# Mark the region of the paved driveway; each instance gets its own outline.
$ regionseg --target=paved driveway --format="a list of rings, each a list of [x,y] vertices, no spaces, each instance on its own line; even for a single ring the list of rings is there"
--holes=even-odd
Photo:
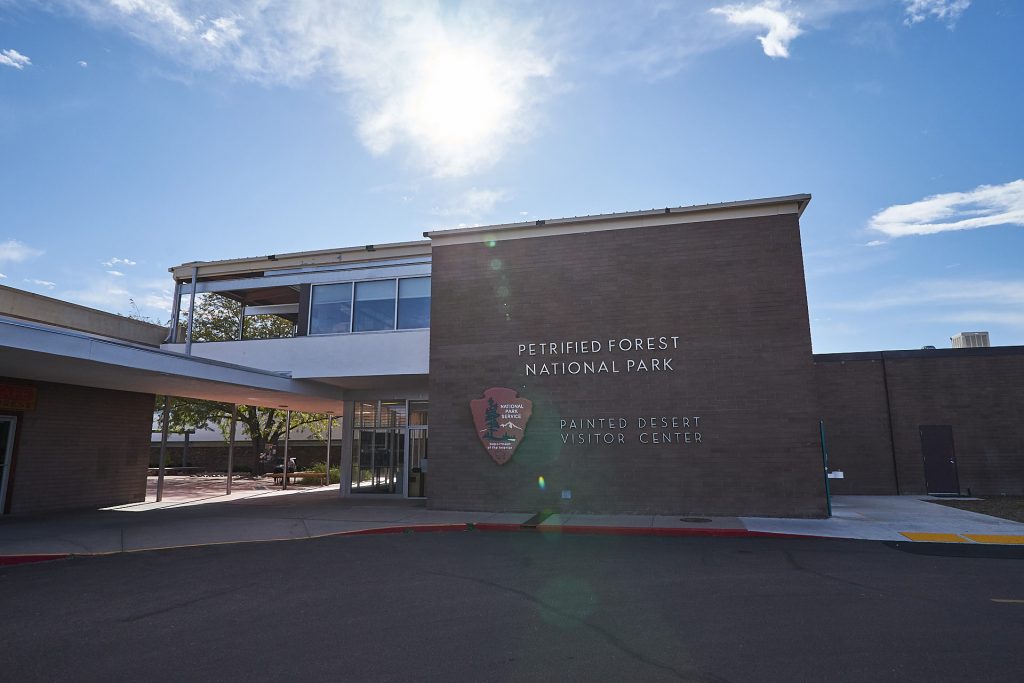
[[[877,542],[811,539],[621,537],[469,532],[346,537],[180,549],[0,568],[0,638],[5,681],[97,680],[657,681],[1019,681],[1024,625],[1024,561],[909,554]]]

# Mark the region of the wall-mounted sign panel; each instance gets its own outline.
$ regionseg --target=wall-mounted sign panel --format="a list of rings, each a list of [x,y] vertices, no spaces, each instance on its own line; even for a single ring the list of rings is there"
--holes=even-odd
[[[0,384],[0,410],[15,411],[31,411],[36,409],[37,395],[37,390],[34,386],[18,385]]]

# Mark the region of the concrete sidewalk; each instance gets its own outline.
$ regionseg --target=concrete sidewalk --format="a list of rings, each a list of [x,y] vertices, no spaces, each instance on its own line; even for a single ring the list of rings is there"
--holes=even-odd
[[[2,519],[0,523],[0,558],[35,555],[99,554],[210,544],[311,538],[342,533],[377,533],[411,530],[465,529],[467,524],[483,530],[517,530],[534,515],[527,513],[493,513],[426,510],[423,501],[395,499],[385,501],[338,497],[337,486],[293,491],[265,490],[240,491],[229,499],[224,496],[189,502],[143,503],[104,510]],[[920,497],[883,497],[847,496],[833,498],[833,518],[822,520],[758,518],[686,518],[646,515],[552,515],[536,526],[542,532],[665,535],[790,535],[898,541],[912,540],[1024,544],[1024,525],[923,501]]]
[[[967,542],[1024,544],[1024,524],[929,502],[938,498],[925,496],[834,496],[832,500],[832,518],[816,520],[758,518],[741,518],[746,529],[756,531],[839,538],[894,541]]]

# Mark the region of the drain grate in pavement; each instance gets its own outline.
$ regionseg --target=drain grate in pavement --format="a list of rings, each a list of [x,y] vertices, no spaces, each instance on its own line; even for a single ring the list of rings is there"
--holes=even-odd
[[[681,517],[680,520],[681,521],[689,523],[708,523],[712,522],[712,519],[704,517]]]

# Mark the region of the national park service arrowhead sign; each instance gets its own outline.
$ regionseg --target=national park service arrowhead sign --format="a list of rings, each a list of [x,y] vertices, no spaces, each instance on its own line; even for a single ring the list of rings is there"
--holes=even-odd
[[[502,465],[511,459],[522,440],[528,422],[532,413],[532,401],[519,397],[515,390],[507,388],[490,388],[484,392],[483,398],[471,400],[470,405],[478,437],[491,457],[497,464]]]

